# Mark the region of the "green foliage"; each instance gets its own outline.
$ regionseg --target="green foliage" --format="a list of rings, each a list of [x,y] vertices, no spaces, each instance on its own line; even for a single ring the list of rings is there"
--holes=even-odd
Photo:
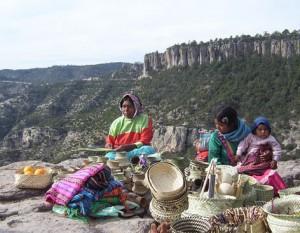
[[[213,127],[213,109],[221,103],[231,104],[237,109],[241,116],[251,122],[257,115],[264,115],[271,120],[275,132],[279,134],[281,130],[289,129],[288,120],[298,120],[300,112],[300,56],[287,59],[277,57],[267,57],[253,56],[248,58],[241,58],[189,68],[179,67],[151,74],[152,78],[136,80],[126,72],[118,72],[116,76],[104,75],[102,79],[91,81],[70,81],[45,85],[20,85],[22,98],[18,98],[19,91],[12,91],[18,85],[4,83],[0,85],[0,90],[2,94],[2,100],[17,99],[15,106],[9,107],[4,107],[5,111],[0,110],[3,116],[0,120],[0,135],[1,139],[8,134],[18,133],[22,128],[36,126],[53,128],[58,130],[64,135],[70,131],[84,133],[78,144],[82,146],[90,142],[102,142],[102,137],[106,135],[112,121],[120,115],[118,104],[121,97],[126,91],[132,90],[140,96],[147,112],[153,117],[155,123],[159,120],[165,125],[180,125],[188,123],[189,127]],[[49,161],[58,161],[68,158],[72,155],[72,147],[77,147],[76,143],[65,149],[60,141],[46,151],[38,147],[32,148],[33,154],[21,155],[33,158],[42,158]],[[194,152],[189,150],[185,153],[189,155]],[[249,36],[243,36],[246,41]],[[18,101],[24,99],[24,102]]]

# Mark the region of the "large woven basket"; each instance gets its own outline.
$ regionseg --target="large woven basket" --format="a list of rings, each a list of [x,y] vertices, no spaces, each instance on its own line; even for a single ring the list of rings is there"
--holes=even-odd
[[[200,217],[185,217],[187,218],[182,218],[175,221],[170,227],[172,233],[206,233],[210,232],[211,226],[208,220],[208,218]]]
[[[294,194],[300,195],[300,186],[296,186],[296,187],[289,188],[281,190],[278,191],[278,192],[281,198],[282,197],[289,195]]]
[[[224,211],[229,208],[237,207],[241,207],[243,203],[243,199],[236,199],[232,196],[223,196],[223,198],[222,199],[214,198],[200,197],[198,192],[190,192],[188,195],[189,206],[187,210],[185,211],[184,212],[182,216],[192,215],[196,215],[208,217],[218,214]]]
[[[167,162],[159,162],[150,166],[146,173],[146,177],[145,178],[147,182],[153,196],[158,200],[171,200],[175,199],[180,196],[185,192],[186,186],[186,182],[183,174],[178,167],[171,163]]]
[[[52,182],[52,178],[53,174],[52,175],[52,170],[48,168],[43,168],[46,169],[47,173],[43,175],[27,175],[23,174],[23,168],[20,169],[18,169],[15,174],[15,186],[18,188],[24,188],[39,189],[43,189],[48,187]],[[40,167],[34,167],[37,168],[42,168]]]
[[[287,196],[280,198],[275,199],[267,203],[263,207],[263,209],[268,215],[267,219],[269,226],[273,233],[276,232],[284,233],[287,232],[300,232],[300,195],[287,195]]]

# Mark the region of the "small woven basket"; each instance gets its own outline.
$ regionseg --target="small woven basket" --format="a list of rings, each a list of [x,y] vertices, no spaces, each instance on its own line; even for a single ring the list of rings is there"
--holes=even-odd
[[[172,233],[206,233],[210,232],[211,226],[207,218],[201,217],[188,217],[180,219],[179,219],[174,222],[170,227]]]
[[[258,184],[255,186],[256,196],[257,196],[256,201],[261,202],[267,202],[271,200],[274,196],[274,191],[273,187],[269,185],[264,185]]]
[[[52,175],[52,170],[48,168],[43,168],[45,169],[46,169],[47,173],[43,175],[27,175],[23,174],[23,168],[19,169],[18,169],[15,174],[15,186],[18,188],[22,188],[39,189],[43,189],[48,187],[52,182],[52,178],[53,174]],[[41,168],[43,167],[35,167],[37,170],[37,168]]]

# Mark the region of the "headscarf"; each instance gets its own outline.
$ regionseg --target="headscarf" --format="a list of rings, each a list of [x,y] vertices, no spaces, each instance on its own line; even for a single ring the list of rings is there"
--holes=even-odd
[[[260,116],[255,119],[251,129],[253,134],[254,133],[255,133],[256,128],[261,124],[265,125],[269,131],[270,132],[271,132],[271,128],[270,123],[266,117]]]
[[[235,130],[231,132],[224,134],[223,134],[226,139],[230,142],[239,142],[245,138],[251,131],[247,124],[246,124],[244,120],[241,120],[239,117],[238,122],[238,128]]]
[[[122,98],[119,104],[119,108],[122,113],[122,105],[123,99],[127,96],[131,99],[134,105],[135,111],[133,118],[137,116],[138,115],[143,112],[144,109],[139,97],[137,95],[129,94],[131,93],[126,93]]]

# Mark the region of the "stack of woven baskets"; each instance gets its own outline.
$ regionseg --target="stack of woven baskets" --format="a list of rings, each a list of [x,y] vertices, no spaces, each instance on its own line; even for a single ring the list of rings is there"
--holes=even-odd
[[[168,220],[173,221],[180,218],[182,212],[188,207],[187,188],[185,179],[182,173],[178,167],[171,163],[167,162],[159,162],[152,165],[147,171],[145,179],[150,189],[153,198],[150,203],[149,209],[153,218],[159,222]]]

